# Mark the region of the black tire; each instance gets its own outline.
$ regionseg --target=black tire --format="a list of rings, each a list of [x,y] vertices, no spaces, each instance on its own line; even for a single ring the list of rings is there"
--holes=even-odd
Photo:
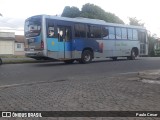
[[[91,51],[89,50],[84,50],[81,56],[81,58],[79,62],[84,64],[89,63],[92,61],[93,57],[93,55]]]
[[[112,60],[115,61],[117,60],[117,57],[112,57]]]
[[[135,60],[137,56],[136,52],[133,48],[131,51],[131,56],[127,57],[127,59],[131,60]]]
[[[2,59],[0,57],[0,65],[2,65]]]
[[[75,61],[73,60],[65,60],[64,62],[67,64],[71,64]]]

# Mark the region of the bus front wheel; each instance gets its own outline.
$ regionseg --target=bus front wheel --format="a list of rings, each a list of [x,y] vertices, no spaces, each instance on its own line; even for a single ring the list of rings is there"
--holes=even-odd
[[[81,56],[81,58],[79,62],[84,64],[89,63],[92,61],[93,55],[91,51],[89,50],[84,50]]]
[[[133,49],[131,51],[131,56],[127,57],[127,59],[131,60],[135,60],[137,56],[136,51],[137,50]]]

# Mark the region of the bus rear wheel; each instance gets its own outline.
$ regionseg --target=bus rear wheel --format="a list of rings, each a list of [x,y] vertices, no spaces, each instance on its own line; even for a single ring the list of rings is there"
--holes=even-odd
[[[89,50],[85,50],[82,52],[81,59],[80,58],[79,62],[84,64],[89,63],[92,61],[93,57],[93,55],[91,51]]]
[[[2,59],[0,57],[0,66],[2,63]]]

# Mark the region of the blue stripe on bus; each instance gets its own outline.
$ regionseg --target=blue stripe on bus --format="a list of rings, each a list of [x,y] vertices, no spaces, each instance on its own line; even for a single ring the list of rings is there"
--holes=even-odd
[[[68,51],[72,51],[71,42],[65,42],[65,46],[64,46],[64,42],[59,42],[57,38],[47,38],[47,49],[50,51],[64,51],[64,47],[65,47],[65,50]]]
[[[82,51],[83,49],[88,47],[93,49],[93,51],[98,52],[102,52],[103,50],[103,43],[99,43],[98,40],[88,39],[89,40],[85,39],[75,39],[73,43],[73,49],[78,51]]]
[[[57,38],[47,38],[47,49],[50,51],[64,51],[64,46],[65,48],[65,51],[71,51],[75,50],[78,51],[82,51],[84,48],[89,47],[93,49],[93,51],[98,52],[103,52],[103,43],[99,43],[98,40],[91,40],[93,39],[89,40],[83,39],[78,39],[72,40],[72,42],[69,41],[65,42],[65,47],[64,44],[64,42],[59,42]]]

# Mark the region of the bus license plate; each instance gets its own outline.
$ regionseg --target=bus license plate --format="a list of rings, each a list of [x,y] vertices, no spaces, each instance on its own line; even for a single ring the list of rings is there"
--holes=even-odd
[[[30,49],[30,51],[34,51],[34,49]]]
[[[29,43],[33,43],[34,41],[34,39],[29,39]]]

